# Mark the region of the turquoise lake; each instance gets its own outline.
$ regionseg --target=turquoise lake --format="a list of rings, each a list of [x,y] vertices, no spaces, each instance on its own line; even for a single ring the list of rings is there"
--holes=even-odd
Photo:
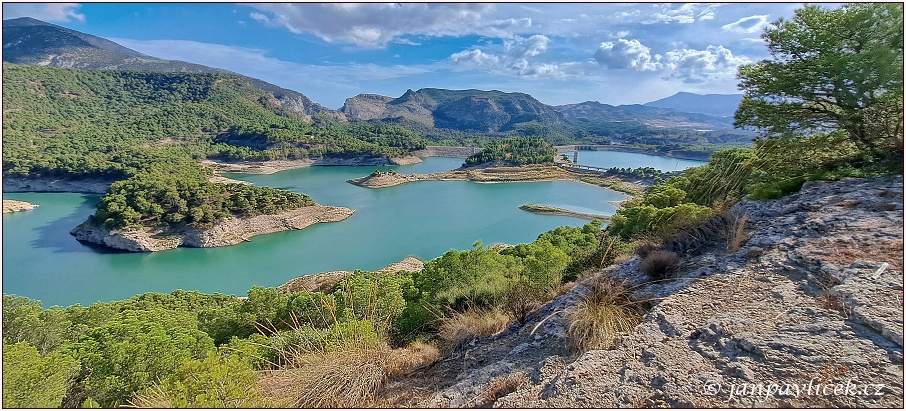
[[[312,167],[265,175],[228,175],[260,185],[282,188],[307,194],[320,204],[349,207],[357,212],[342,222],[319,224],[303,230],[254,237],[251,242],[228,247],[198,249],[184,248],[154,253],[121,253],[79,243],[68,232],[91,214],[100,196],[70,193],[7,193],[2,197],[39,204],[36,210],[3,215],[3,292],[41,300],[45,306],[80,304],[123,299],[145,292],[171,292],[177,289],[244,295],[253,285],[276,286],[299,275],[334,270],[375,270],[411,255],[427,261],[449,250],[470,248],[474,242],[515,244],[534,241],[540,233],[563,225],[582,226],[588,221],[570,217],[539,215],[517,209],[521,204],[534,203],[599,214],[612,214],[616,208],[607,202],[625,199],[621,194],[590,185],[566,181],[495,184],[484,184],[459,181],[425,181],[381,189],[362,188],[346,183],[348,179],[364,176],[376,169],[413,173],[426,173],[456,169],[464,160],[434,157],[416,165],[389,167]],[[610,154],[614,164],[628,153],[604,152],[580,152],[580,163],[610,167],[604,154]],[[633,154],[639,157],[634,167],[653,166],[659,159],[667,159],[671,169],[675,159]],[[591,163],[586,154],[595,154],[597,164]]]

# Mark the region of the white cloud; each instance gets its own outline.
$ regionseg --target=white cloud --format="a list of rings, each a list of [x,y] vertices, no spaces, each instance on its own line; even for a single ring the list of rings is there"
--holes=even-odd
[[[594,55],[595,60],[604,67],[615,69],[628,69],[640,71],[654,71],[659,70],[662,66],[659,62],[660,56],[651,57],[651,49],[645,46],[635,39],[619,39],[613,42],[602,42],[598,48]]]
[[[668,4],[654,5],[660,9],[655,11],[648,20],[641,22],[645,24],[669,23],[676,22],[682,24],[688,24],[693,23],[697,20],[710,20],[715,18],[715,9],[721,6],[720,4],[709,4],[687,3],[677,8],[673,8],[674,5]]]
[[[512,39],[504,42],[502,53],[498,54],[480,49],[472,49],[455,53],[447,59],[451,64],[469,68],[481,68],[493,73],[503,75],[515,75],[519,77],[532,78],[563,79],[576,77],[563,70],[561,64],[532,61],[528,59],[539,56],[547,51],[550,39],[543,35],[534,35],[527,38],[516,36]]]
[[[504,43],[504,47],[508,54],[516,58],[533,57],[543,53],[547,50],[550,40],[547,36],[541,35],[534,35],[528,38],[517,37],[512,40],[508,40]]]
[[[752,63],[749,58],[742,56],[734,56],[731,50],[719,45],[715,46],[711,45],[704,50],[685,49],[672,51],[665,53],[665,67],[673,72],[664,79],[679,79],[688,83],[697,83],[719,79],[734,78],[738,67],[743,64]]]
[[[768,21],[768,15],[756,15],[742,18],[733,23],[730,23],[722,26],[722,30],[734,33],[747,34],[755,33],[760,31],[769,24]]]
[[[350,43],[363,48],[383,48],[395,38],[403,35],[456,36],[467,34],[484,34],[496,36],[506,35],[511,29],[531,27],[531,18],[511,18],[483,23],[483,16],[493,9],[493,5],[469,3],[463,4],[444,4],[436,3],[426,4],[404,3],[385,4],[367,3],[338,3],[274,4],[249,4],[265,14],[254,12],[251,17],[270,27],[281,27],[298,34],[305,33],[313,34],[329,43]]]
[[[734,78],[738,67],[743,64],[751,63],[751,59],[744,56],[734,56],[732,51],[721,45],[710,45],[703,50],[685,48],[672,50],[662,54],[653,54],[650,48],[635,39],[620,39],[615,41],[602,42],[594,55],[595,59],[600,65],[610,69],[621,69],[642,72],[661,72],[664,80],[679,80],[685,83],[698,83],[714,80],[725,80]]]
[[[269,23],[270,19],[265,15],[261,13],[255,12],[253,12],[249,14],[251,18],[264,24],[265,24]]]
[[[77,12],[81,5],[77,3],[3,3],[3,18],[8,19],[22,17],[31,17],[40,20],[54,22],[68,22],[74,20],[85,22],[85,15]]]
[[[479,66],[495,66],[501,61],[500,57],[495,55],[486,53],[478,49],[473,49],[455,53],[448,58],[453,64],[471,64]]]

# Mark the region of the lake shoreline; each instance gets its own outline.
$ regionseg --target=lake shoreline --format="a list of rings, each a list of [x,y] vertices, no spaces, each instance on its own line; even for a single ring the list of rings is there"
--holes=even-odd
[[[572,217],[589,220],[598,220],[607,223],[611,222],[611,216],[588,213],[584,213],[545,205],[539,204],[527,204],[517,207],[521,210],[538,214],[563,216]]]
[[[319,223],[342,221],[351,216],[355,211],[348,208],[327,206],[317,204],[271,214],[267,214],[250,217],[229,217],[207,229],[202,229],[186,226],[170,228],[109,229],[100,224],[95,224],[88,220],[69,232],[80,241],[101,245],[114,249],[132,252],[154,252],[168,250],[180,247],[205,248],[228,246],[250,241],[255,236],[291,230],[300,230]]]
[[[587,145],[577,144],[575,145],[569,145],[555,146],[559,154],[564,154],[568,152],[576,151],[574,147],[584,147],[581,151],[607,151],[633,153],[650,155],[676,159],[699,161],[703,161],[707,162],[712,153],[710,152],[694,152],[682,150],[673,151],[666,153],[660,152],[646,148],[621,145]]]
[[[426,174],[407,174],[390,171],[378,171],[363,177],[347,180],[351,184],[362,187],[375,189],[386,188],[419,181],[468,181],[478,183],[505,183],[551,181],[569,181],[589,184],[634,197],[640,194],[645,188],[644,184],[622,180],[615,177],[605,177],[592,173],[579,173],[570,171],[554,165],[527,165],[523,166],[489,166],[476,168],[462,169]]]

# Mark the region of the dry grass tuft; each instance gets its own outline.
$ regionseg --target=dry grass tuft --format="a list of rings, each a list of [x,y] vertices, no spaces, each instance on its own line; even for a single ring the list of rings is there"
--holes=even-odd
[[[659,245],[649,242],[643,242],[636,247],[635,252],[636,255],[643,259],[647,257],[650,253],[661,249]]]
[[[310,352],[296,356],[294,367],[269,372],[259,379],[259,384],[266,395],[271,398],[301,408],[347,408],[364,407],[374,401],[375,393],[385,379],[385,370],[390,354],[389,347],[378,347],[321,352]]]
[[[570,324],[568,332],[574,347],[582,352],[595,349],[608,349],[613,347],[619,336],[633,329],[640,322],[640,315],[632,302],[628,299],[628,295],[622,283],[608,278],[604,278],[588,285],[589,291],[587,295],[567,317]]]
[[[658,250],[650,252],[641,262],[639,266],[642,271],[653,279],[660,280],[668,278],[671,271],[679,264],[680,258],[676,253],[671,251]]]
[[[575,281],[570,281],[560,285],[555,292],[555,296],[560,296],[565,294],[572,290],[577,284]]]
[[[615,257],[612,263],[612,265],[618,265],[623,263],[627,261],[632,258],[632,254],[625,253],[627,254],[622,254]]]
[[[746,236],[745,227],[748,220],[748,214],[745,214],[740,217],[735,218],[730,227],[730,232],[728,233],[727,250],[732,253],[739,251],[743,244],[747,242],[749,238]]]
[[[489,310],[472,309],[462,313],[454,313],[452,317],[444,318],[438,330],[438,338],[442,341],[445,352],[454,352],[477,338],[488,336],[501,332],[512,322],[510,316],[497,308]]]
[[[520,385],[529,381],[529,380],[522,372],[517,372],[507,376],[497,377],[490,380],[486,389],[483,395],[484,404],[491,404],[500,398],[515,391]]]
[[[414,342],[405,348],[395,349],[391,351],[387,362],[384,367],[385,374],[389,377],[396,377],[405,375],[417,368],[435,363],[441,358],[441,351],[434,345],[422,342]]]

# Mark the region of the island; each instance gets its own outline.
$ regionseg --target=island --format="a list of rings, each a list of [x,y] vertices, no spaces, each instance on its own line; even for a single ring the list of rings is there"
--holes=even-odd
[[[70,232],[80,241],[97,244],[124,251],[139,252],[161,251],[181,247],[213,247],[233,245],[248,241],[255,236],[289,230],[300,230],[318,223],[342,221],[353,214],[354,210],[343,207],[336,207],[313,204],[272,214],[267,214],[250,217],[228,217],[208,228],[198,228],[185,224],[163,227],[109,228],[90,219],[76,227]]]

